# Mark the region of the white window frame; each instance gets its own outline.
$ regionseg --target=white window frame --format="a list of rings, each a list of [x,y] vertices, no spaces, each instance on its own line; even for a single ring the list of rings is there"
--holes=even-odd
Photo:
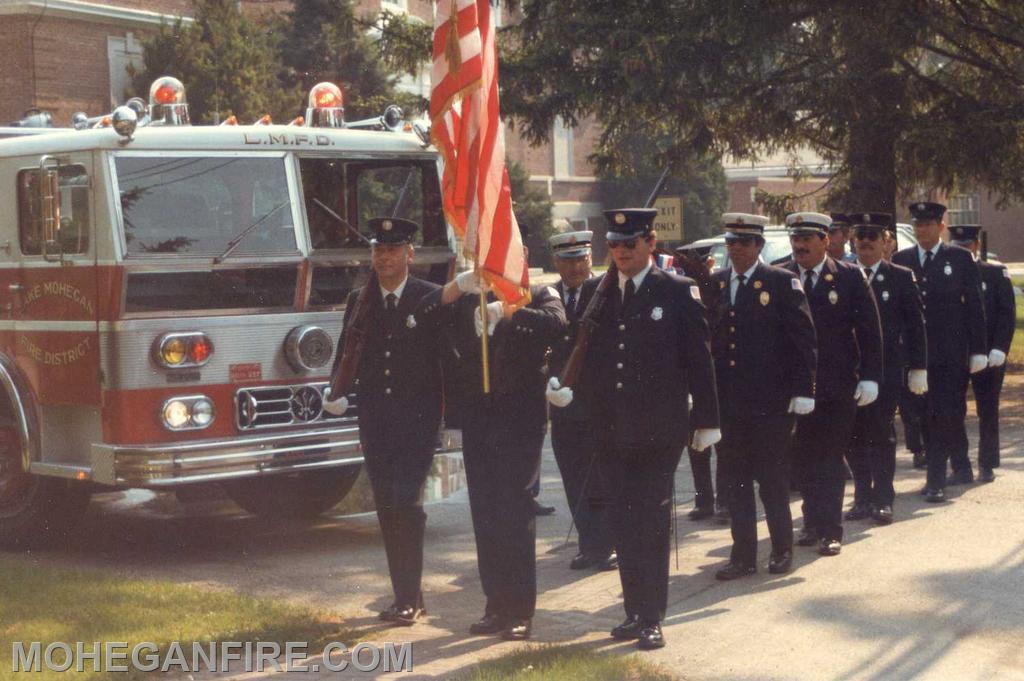
[[[573,142],[574,132],[561,117],[557,117],[554,124],[552,133],[553,137],[552,142],[554,177],[558,180],[575,176]]]

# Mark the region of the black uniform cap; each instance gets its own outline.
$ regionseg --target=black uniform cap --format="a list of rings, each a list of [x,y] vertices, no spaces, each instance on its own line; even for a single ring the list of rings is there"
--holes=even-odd
[[[369,227],[373,234],[371,241],[371,245],[384,244],[407,244],[412,242],[413,236],[419,228],[415,222],[401,218],[392,218],[376,217],[368,220]]]
[[[975,225],[957,225],[949,228],[951,239],[955,241],[969,242],[978,241],[983,226],[974,224]]]
[[[654,208],[623,208],[621,209],[605,210],[604,215],[609,224],[609,229],[606,235],[607,240],[612,241],[626,240],[647,235],[653,230],[653,222],[659,211]]]
[[[912,221],[940,221],[946,211],[946,206],[933,202],[918,202],[909,205],[908,208],[912,216]]]
[[[894,231],[894,223],[892,214],[880,212],[866,212],[864,213],[853,213],[849,214],[850,224],[856,229],[872,229],[878,231]]]
[[[851,217],[845,213],[832,212],[828,213],[832,220],[832,224],[829,229],[830,232],[834,230],[849,227],[852,223]]]

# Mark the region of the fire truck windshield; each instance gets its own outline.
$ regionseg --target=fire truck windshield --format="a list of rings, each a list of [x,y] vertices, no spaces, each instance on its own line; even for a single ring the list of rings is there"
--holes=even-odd
[[[230,253],[232,258],[260,255],[286,255],[298,253],[284,156],[148,155],[124,153],[114,158],[127,257],[165,256],[169,254],[220,257]]]

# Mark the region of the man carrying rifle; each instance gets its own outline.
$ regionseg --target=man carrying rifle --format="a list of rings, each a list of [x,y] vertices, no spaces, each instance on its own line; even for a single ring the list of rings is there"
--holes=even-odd
[[[614,515],[626,620],[610,632],[618,640],[637,640],[639,649],[661,648],[665,645],[660,625],[667,609],[670,533],[674,473],[687,443],[701,451],[719,440],[717,396],[706,321],[695,282],[652,266],[652,255],[657,241],[653,225],[656,208],[605,210],[610,226],[606,236],[614,264],[605,275],[585,282],[580,303],[585,311],[576,347],[562,376],[549,381],[548,400],[562,407],[572,400],[573,376],[583,348],[590,347],[582,364],[579,388],[591,415],[606,480],[614,481]],[[692,413],[687,401],[693,395]]]
[[[397,218],[370,219],[373,275],[366,286],[352,291],[348,297],[332,386],[339,396],[325,402],[324,409],[334,415],[344,414],[349,405],[345,394],[350,386],[339,385],[354,380],[358,409],[360,438],[385,546],[394,595],[394,603],[378,615],[381,620],[410,627],[424,611],[421,583],[426,515],[422,503],[422,491],[432,463],[442,411],[440,354],[436,337],[417,324],[415,315],[427,295],[441,287],[409,275],[409,265],[415,252],[411,241],[418,227],[413,221]],[[351,366],[349,379],[338,381],[338,368]]]

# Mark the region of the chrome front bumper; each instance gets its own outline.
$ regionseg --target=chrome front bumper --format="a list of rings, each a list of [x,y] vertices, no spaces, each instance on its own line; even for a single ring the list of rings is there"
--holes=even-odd
[[[296,432],[266,434],[225,439],[155,445],[119,445],[93,444],[91,452],[91,467],[89,479],[97,483],[120,486],[155,488],[269,474],[326,468],[361,463],[363,459],[357,424]]]

